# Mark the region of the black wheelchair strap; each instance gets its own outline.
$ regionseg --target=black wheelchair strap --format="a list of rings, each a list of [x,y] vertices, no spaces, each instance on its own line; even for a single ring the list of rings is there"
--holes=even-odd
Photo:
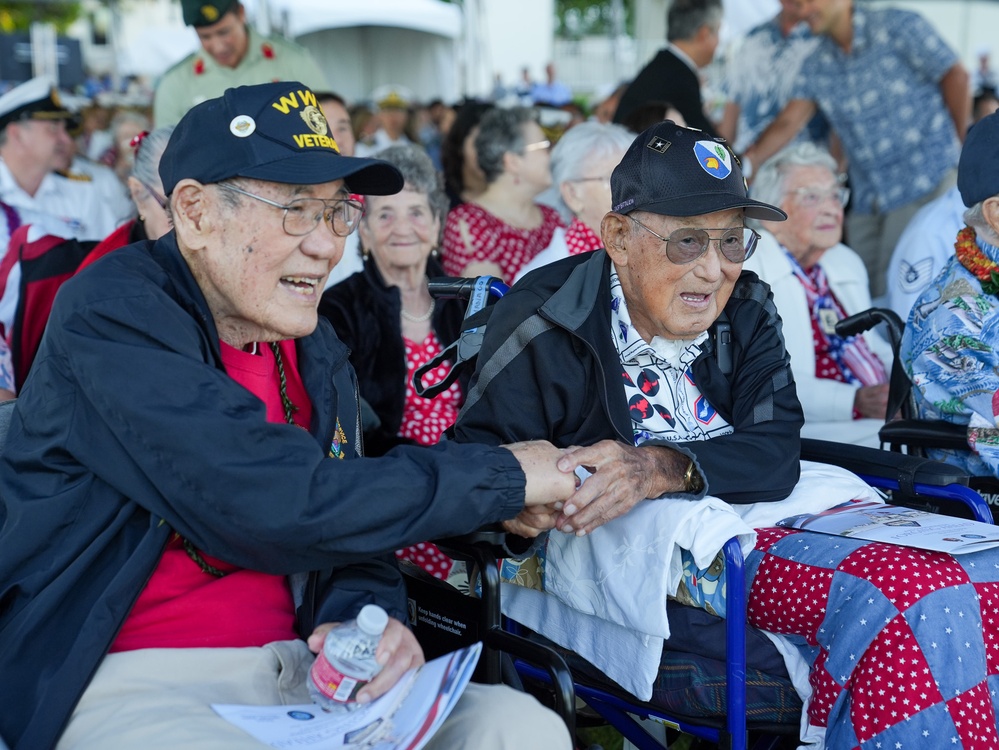
[[[425,398],[434,398],[452,385],[457,378],[464,363],[475,358],[479,351],[485,331],[485,324],[493,308],[486,306],[489,298],[489,284],[493,278],[484,276],[477,279],[462,324],[462,329],[457,340],[449,344],[436,356],[424,365],[418,368],[414,374],[414,387],[418,396]],[[424,384],[423,379],[427,373],[439,367],[449,360],[453,363],[444,378],[436,384],[428,386]]]

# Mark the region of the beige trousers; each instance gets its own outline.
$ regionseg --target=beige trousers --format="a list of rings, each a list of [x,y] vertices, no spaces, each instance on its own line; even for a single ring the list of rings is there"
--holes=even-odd
[[[220,718],[210,707],[211,703],[265,705],[310,703],[305,680],[314,657],[302,641],[285,641],[258,648],[147,649],[107,655],[74,712],[56,750],[260,750],[265,747],[245,732]],[[470,683],[444,724],[425,747],[437,750],[454,748],[507,750],[572,748],[568,732],[558,716],[530,696],[505,686],[484,686]]]

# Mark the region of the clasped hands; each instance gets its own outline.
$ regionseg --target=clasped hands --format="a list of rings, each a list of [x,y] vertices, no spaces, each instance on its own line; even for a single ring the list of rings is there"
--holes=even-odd
[[[605,440],[591,446],[559,449],[544,441],[535,441],[506,445],[519,460],[527,478],[525,508],[514,518],[502,523],[507,532],[532,538],[553,528],[581,536],[625,513],[643,499],[657,497],[665,492],[682,490],[684,474],[689,463],[688,456],[662,445],[634,447],[614,440]],[[574,472],[581,466],[593,475],[581,483]]]

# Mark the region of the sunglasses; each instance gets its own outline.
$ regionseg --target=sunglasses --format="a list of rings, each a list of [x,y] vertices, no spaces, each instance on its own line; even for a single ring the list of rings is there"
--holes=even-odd
[[[731,263],[742,263],[752,255],[761,236],[749,227],[742,228],[712,229],[687,227],[676,229],[667,237],[662,236],[635,218],[629,216],[630,219],[664,243],[667,257],[674,264],[681,265],[693,262],[706,253],[712,241],[717,242],[721,254]],[[707,231],[723,231],[722,237],[711,237]]]

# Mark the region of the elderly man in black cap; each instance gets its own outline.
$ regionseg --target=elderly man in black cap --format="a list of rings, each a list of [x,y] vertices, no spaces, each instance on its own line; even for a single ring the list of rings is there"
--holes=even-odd
[[[75,117],[62,103],[52,81],[40,76],[18,86],[0,97],[0,200],[9,207],[0,218],[0,252],[6,249],[11,233],[22,224],[34,224],[40,232],[84,240],[100,240],[116,228],[118,222],[114,213],[93,183],[87,180],[71,179],[57,172],[67,170],[74,156],[72,140],[67,132],[67,123]]]
[[[584,465],[594,471],[556,520],[558,529],[584,535],[645,499],[669,495],[698,498],[706,492],[736,504],[783,499],[799,478],[799,431],[803,421],[776,310],[768,287],[741,266],[754,250],[759,236],[745,224],[746,218],[782,220],[787,216],[778,208],[749,199],[739,163],[724,143],[666,120],[638,136],[611,175],[612,210],[601,220],[604,249],[556,262],[524,277],[492,311],[468,397],[453,432],[458,440],[497,444],[520,439],[545,439],[563,447],[581,445],[560,460]]]
[[[355,379],[344,347],[316,312],[323,286],[361,212],[350,193],[389,194],[403,188],[399,171],[384,162],[340,156],[312,92],[298,82],[236,88],[191,110],[175,129],[159,167],[175,231],[116,251],[63,285],[33,369],[15,407],[0,472],[0,736],[14,748],[251,748],[260,744],[213,713],[211,703],[263,704],[308,702],[303,678],[331,623],[350,619],[366,604],[379,603],[392,617],[377,651],[383,671],[359,694],[363,700],[379,696],[424,657],[405,620],[406,593],[391,550],[440,535],[470,531],[486,523],[508,520],[521,529],[574,492],[574,476],[555,467],[561,452],[543,441],[503,447],[457,445],[399,449],[381,459],[362,459]],[[501,686],[470,686],[430,747],[569,747],[568,733],[558,717],[529,696]]]
[[[176,124],[188,109],[202,101],[220,96],[227,88],[276,81],[302,81],[316,91],[328,89],[326,78],[306,49],[282,37],[264,37],[246,22],[246,10],[240,0],[181,0],[184,23],[194,28],[198,36],[202,49],[181,60],[163,74],[156,88],[154,98],[154,120],[157,127]]]

